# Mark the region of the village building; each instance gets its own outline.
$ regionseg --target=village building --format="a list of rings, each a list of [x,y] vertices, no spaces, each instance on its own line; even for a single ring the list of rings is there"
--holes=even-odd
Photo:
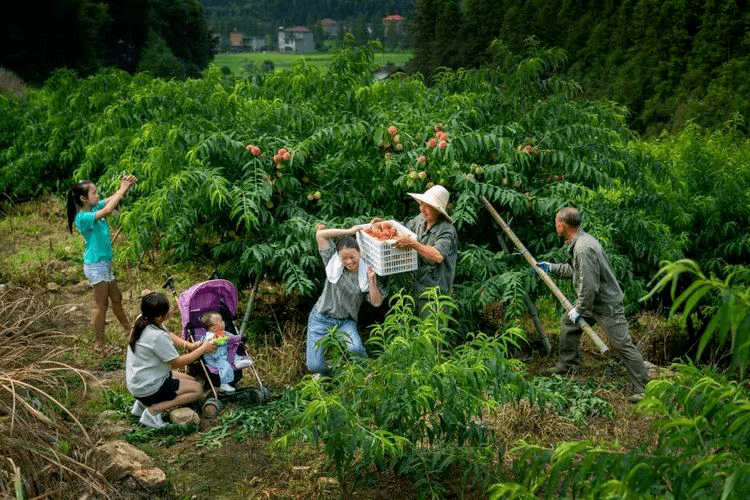
[[[405,31],[405,18],[398,14],[393,14],[383,18],[383,28],[384,36],[387,37],[390,35],[403,35]]]
[[[315,50],[313,35],[312,31],[303,26],[292,27],[294,28],[281,29],[278,33],[278,50],[281,52],[294,52],[301,53],[313,51]]]
[[[241,32],[234,30],[229,35],[229,49],[236,52],[245,51],[249,51],[258,52],[268,50],[266,37],[250,36],[246,36]]]
[[[321,19],[319,23],[324,36],[327,38],[337,38],[339,34],[340,28],[339,24],[335,20],[328,18]]]

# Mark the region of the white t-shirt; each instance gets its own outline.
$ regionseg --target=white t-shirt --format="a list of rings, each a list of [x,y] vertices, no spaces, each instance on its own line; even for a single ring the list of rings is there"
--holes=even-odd
[[[128,345],[126,361],[126,386],[134,397],[144,397],[155,394],[171,373],[169,362],[179,356],[177,351],[168,332],[165,330],[149,324],[144,329],[139,339],[135,345],[135,352]]]

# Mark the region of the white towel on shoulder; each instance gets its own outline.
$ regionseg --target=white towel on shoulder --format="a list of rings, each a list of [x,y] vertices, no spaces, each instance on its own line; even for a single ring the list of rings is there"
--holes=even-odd
[[[334,284],[338,281],[345,269],[340,260],[338,253],[336,251],[326,266],[326,275],[329,282]],[[361,291],[366,293],[369,289],[369,284],[367,272],[367,263],[361,258],[358,269],[358,283]]]

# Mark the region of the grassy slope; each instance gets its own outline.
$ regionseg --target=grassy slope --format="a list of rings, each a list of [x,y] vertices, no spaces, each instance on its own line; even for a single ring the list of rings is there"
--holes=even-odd
[[[59,329],[71,337],[61,337],[66,345],[73,348],[66,361],[74,366],[91,372],[94,382],[84,394],[80,386],[69,387],[70,393],[60,396],[95,438],[123,439],[123,431],[108,432],[99,425],[101,411],[112,408],[112,393],[129,400],[123,381],[122,354],[103,358],[92,351],[93,337],[88,318],[91,298],[80,267],[81,244],[79,235],[69,235],[65,226],[62,203],[58,199],[50,198],[14,207],[0,217],[0,280],[9,288],[24,290],[63,308],[66,317],[59,321]],[[322,468],[322,453],[303,446],[284,452],[271,448],[272,438],[260,438],[239,442],[230,436],[219,441],[220,447],[198,447],[199,432],[184,437],[180,435],[173,439],[152,438],[138,445],[164,469],[178,498],[329,498],[339,494],[336,484]],[[614,387],[625,380],[613,356],[599,357],[590,345],[585,344],[584,357],[586,372],[579,378],[600,386],[597,395],[614,405],[615,419],[593,418],[587,428],[580,428],[548,412],[540,412],[523,404],[516,407],[507,405],[485,419],[496,430],[500,442],[509,449],[520,439],[545,445],[576,439],[590,439],[596,442],[616,442],[625,447],[648,443],[652,438],[648,426],[649,420],[624,401],[623,393]],[[263,283],[254,310],[255,329],[267,331],[251,348],[262,379],[276,392],[304,376],[303,351],[305,311],[296,310],[272,284]],[[176,276],[178,292],[207,277],[211,270],[199,265],[174,267],[162,264],[159,255],[148,254],[140,266],[120,262],[116,264],[116,272],[123,291],[126,311],[135,317],[140,295],[144,289],[159,290],[166,274]],[[401,498],[409,495],[408,485],[386,474],[359,491],[358,498]],[[543,322],[556,345],[557,317],[550,303],[541,303]],[[126,344],[112,312],[108,314],[107,336],[109,341],[122,347]],[[536,358],[526,366],[532,375],[554,363],[553,357]],[[126,408],[120,415],[126,431],[142,432],[142,428],[127,414]],[[642,321],[634,325],[634,337],[642,337],[646,329],[654,330],[654,322]],[[181,327],[176,317],[169,326],[176,332]],[[203,421],[203,431],[217,424]],[[119,235],[115,250],[122,243],[126,235]],[[249,376],[241,384],[253,384]],[[223,411],[231,411],[231,401]],[[506,456],[506,466],[513,458]]]
[[[332,52],[315,52],[304,54],[281,53],[275,52],[244,52],[242,53],[222,53],[215,56],[213,63],[220,67],[228,67],[234,75],[242,75],[244,65],[251,63],[261,69],[265,61],[272,61],[276,70],[288,68],[301,59],[311,65],[327,65],[332,57]],[[374,54],[374,63],[380,67],[390,63],[398,66],[402,66],[413,57],[413,52],[379,52]]]

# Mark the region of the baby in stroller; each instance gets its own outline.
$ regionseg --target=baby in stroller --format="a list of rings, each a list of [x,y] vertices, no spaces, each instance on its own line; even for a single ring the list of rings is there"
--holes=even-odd
[[[206,312],[201,319],[201,323],[206,330],[204,341],[208,341],[213,342],[216,347],[216,352],[204,354],[203,358],[207,365],[214,368],[218,371],[220,382],[218,390],[223,393],[231,393],[235,392],[235,388],[231,384],[235,378],[235,369],[240,370],[251,366],[253,362],[249,356],[242,357],[236,356],[233,367],[229,360],[229,339],[225,330],[225,323],[222,315],[218,312]]]
[[[223,279],[210,279],[191,287],[179,296],[178,303],[182,319],[183,338],[190,341],[203,341],[206,336],[224,339],[213,342],[218,348],[222,344],[221,355],[207,359],[203,358],[200,363],[194,363],[188,366],[188,373],[197,378],[207,377],[206,383],[212,388],[221,386],[223,394],[234,395],[239,393],[236,388],[243,375],[243,368],[249,368],[254,375],[264,396],[263,388],[251,358],[246,354],[243,336],[237,332],[234,321],[237,310],[237,290],[231,282]]]

